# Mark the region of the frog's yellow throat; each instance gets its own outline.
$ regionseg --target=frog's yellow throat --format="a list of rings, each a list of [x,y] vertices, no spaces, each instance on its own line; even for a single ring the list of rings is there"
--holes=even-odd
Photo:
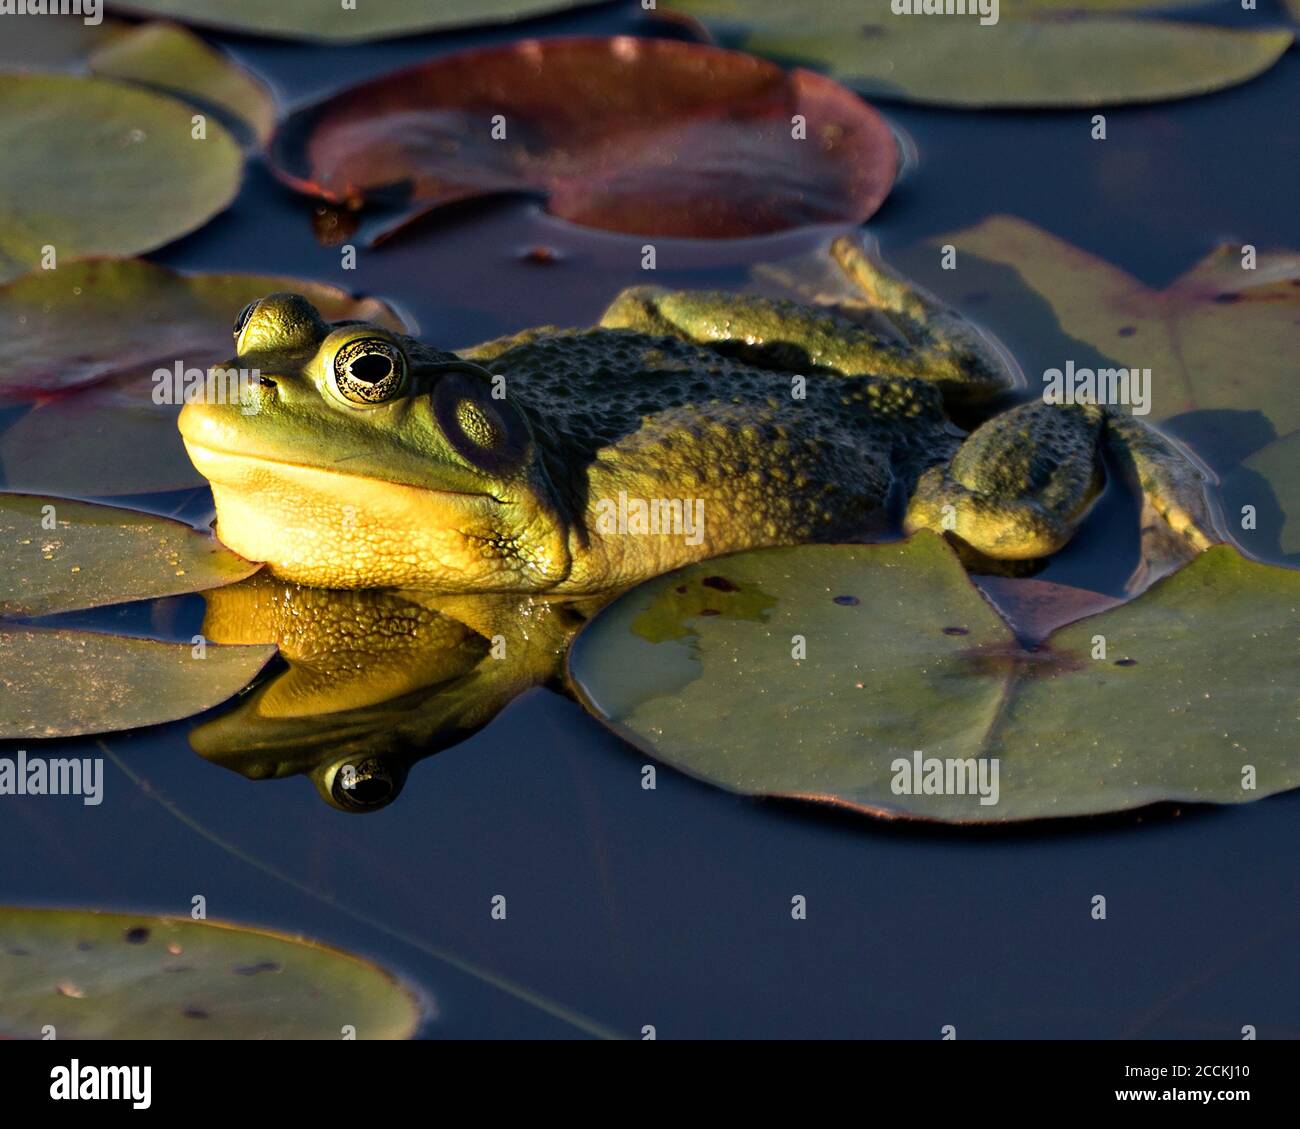
[[[564,532],[539,513],[520,514],[529,502],[502,502],[488,495],[450,492],[346,474],[332,470],[215,450],[187,439],[186,448],[197,470],[211,483],[217,514],[216,534],[228,548],[250,560],[266,563],[272,575],[307,585],[336,588],[413,587],[468,591],[544,590],[563,579],[569,564]],[[520,529],[530,531],[526,540],[517,533]]]

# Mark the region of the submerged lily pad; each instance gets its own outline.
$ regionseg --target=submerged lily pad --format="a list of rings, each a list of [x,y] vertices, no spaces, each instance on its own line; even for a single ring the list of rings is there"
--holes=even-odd
[[[206,590],[242,580],[261,567],[231,553],[208,535],[175,521],[140,512],[45,496],[0,493],[0,616],[36,616]]]
[[[1019,315],[1009,311],[1046,303],[1048,316],[1016,345],[1031,374],[1030,386],[1041,387],[1041,372],[1073,359],[1078,366],[1109,366],[1151,369],[1150,420],[1164,421],[1225,479],[1241,459],[1264,479],[1276,496],[1276,509],[1255,491],[1240,499],[1259,511],[1255,528],[1244,526],[1238,515],[1228,514],[1228,527],[1242,547],[1264,554],[1266,544],[1279,544],[1279,519],[1294,523],[1300,515],[1300,495],[1283,443],[1300,429],[1300,385],[1295,378],[1296,327],[1300,320],[1300,251],[1258,249],[1253,270],[1244,268],[1241,246],[1222,245],[1163,290],[1153,290],[1118,268],[1016,217],[994,216],[969,229],[933,238],[924,252],[931,263],[944,243],[956,248],[963,283],[1009,268],[1028,291],[998,281],[996,298],[1008,324],[995,326],[1001,333],[1022,328]],[[990,304],[980,307],[985,318],[992,314]]]
[[[1095,106],[1175,99],[1216,91],[1249,80],[1275,64],[1293,40],[1288,30],[1238,31],[1204,25],[1114,16],[1109,12],[1175,6],[1172,0],[1034,0],[1000,5],[996,24],[981,25],[979,15],[894,14],[886,0],[871,8],[852,0],[816,0],[809,4],[792,4],[785,0],[674,0],[666,11],[694,18],[728,44],[787,63],[816,67],[868,96],[965,107],[1050,107]]]
[[[282,180],[301,191],[355,207],[375,197],[409,207],[401,223],[446,203],[494,193],[544,194],[553,215],[594,227],[641,234],[714,237],[751,235],[810,223],[865,220],[881,205],[897,173],[897,147],[889,127],[877,113],[835,82],[806,71],[784,72],[773,64],[740,53],[670,40],[586,37],[530,40],[441,57],[348,90],[289,118],[271,143],[271,163]]]
[[[13,22],[0,46],[0,69],[90,71],[101,76],[141,84],[179,97],[203,110],[212,109],[226,125],[261,144],[269,137],[275,122],[275,106],[269,88],[193,33],[174,24],[154,23],[136,26],[112,19],[88,26],[78,20],[33,19]]]
[[[336,42],[353,42],[519,20],[591,4],[596,0],[363,0],[349,8],[334,0],[153,0],[112,0],[112,7],[120,12],[163,16],[198,25],[275,37]]]
[[[343,1039],[349,1026],[356,1039],[402,1039],[412,1036],[422,1012],[411,991],[380,966],[339,949],[276,932],[207,921],[84,910],[0,907],[0,1036],[39,1039],[51,1026],[57,1039]]]
[[[1089,345],[1114,364],[1152,368],[1151,419],[1163,419],[1197,409],[1248,409],[1263,412],[1282,435],[1300,428],[1300,390],[1294,378],[1293,349],[1300,309],[1300,251],[1260,251],[1254,269],[1243,269],[1242,248],[1223,244],[1164,290],[1153,290],[1115,266],[1015,216],[993,216],[968,229],[929,239],[932,248],[950,243],[962,255],[1012,268],[1030,289],[1049,304],[1063,336]]]
[[[1289,555],[1300,554],[1300,433],[1296,433],[1261,449],[1243,462],[1245,468],[1260,475],[1270,484],[1282,509],[1282,523],[1278,533],[1278,543],[1281,551]],[[1256,518],[1256,529],[1260,525]]]
[[[1028,652],[972,585],[944,541],[924,532],[903,543],[869,546],[811,546],[746,553],[699,564],[641,585],[600,613],[575,641],[568,665],[588,709],[626,738],[681,770],[732,791],[819,801],[879,815],[965,823],[993,823],[1118,811],[1162,801],[1239,803],[1300,786],[1300,727],[1296,719],[1300,656],[1297,638],[1300,574],[1250,562],[1228,546],[1216,546],[1135,601],[1060,629],[1044,645]],[[975,775],[966,794],[923,792],[931,762],[951,761]],[[903,790],[919,755],[924,770],[911,793]],[[699,611],[681,589],[708,599]]]
[[[219,705],[247,686],[276,652],[273,646],[227,646],[182,644],[72,630],[42,629],[0,625],[0,740],[58,738],[139,728],[184,719]]]
[[[210,120],[205,141],[191,139],[193,108],[173,98],[116,81],[61,74],[0,74],[0,188],[0,282],[41,266],[46,247],[53,247],[60,268],[78,258],[132,255],[159,247],[197,228],[230,204],[239,188],[242,152],[224,126]]]
[[[247,302],[277,290],[303,293],[330,320],[363,319],[400,331],[411,329],[389,306],[375,299],[357,299],[337,288],[295,278],[241,274],[183,274],[139,260],[74,263],[53,272],[37,272],[0,287],[0,337],[9,343],[0,363],[0,404],[38,399],[39,403],[0,436],[0,461],[6,488],[104,495],[158,492],[203,484],[184,452],[175,424],[181,404],[155,402],[155,370],[203,370],[228,358],[233,351],[230,328],[235,315]],[[65,442],[70,433],[79,437],[74,447]],[[77,395],[50,395],[76,388]]]

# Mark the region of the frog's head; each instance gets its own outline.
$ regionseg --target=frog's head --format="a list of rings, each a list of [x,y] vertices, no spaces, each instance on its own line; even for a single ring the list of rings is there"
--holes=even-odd
[[[185,405],[179,423],[190,459],[213,487],[219,538],[230,548],[288,580],[322,587],[421,587],[460,591],[528,591],[549,588],[568,571],[567,527],[553,498],[528,420],[489,373],[470,362],[366,322],[325,323],[313,305],[296,294],[273,294],[245,307],[235,323],[235,358],[213,372],[238,370],[241,395],[221,394],[236,381],[209,378],[205,395]]]

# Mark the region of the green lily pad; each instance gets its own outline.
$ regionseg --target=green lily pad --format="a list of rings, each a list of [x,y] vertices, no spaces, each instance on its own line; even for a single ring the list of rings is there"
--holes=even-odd
[[[59,269],[83,257],[132,255],[157,248],[201,226],[231,203],[239,188],[243,154],[227,129],[210,120],[205,141],[191,139],[193,108],[173,98],[116,81],[61,74],[0,74],[0,150],[7,155],[0,167],[0,282],[41,266],[45,247],[54,247]]]
[[[44,496],[0,493],[0,616],[36,616],[211,589],[242,580],[260,567],[228,551],[209,535],[175,521],[140,512]]]
[[[193,33],[179,26],[160,22],[136,26],[117,20],[105,20],[97,25],[86,25],[78,20],[17,20],[0,48],[0,70],[45,70],[90,71],[102,77],[119,79],[173,94],[203,110],[212,109],[225,124],[251,142],[265,143],[275,125],[275,105],[269,88]]]
[[[197,25],[274,37],[333,42],[353,42],[439,31],[452,28],[515,21],[591,4],[595,0],[435,0],[362,0],[351,9],[334,0],[112,0],[112,8],[123,13],[163,16]]]
[[[784,0],[673,0],[667,14],[681,14],[700,22],[727,44],[793,64],[815,67],[868,96],[973,108],[1098,106],[1174,99],[1217,91],[1251,79],[1275,64],[1293,40],[1289,30],[1237,31],[1204,25],[1114,16],[1112,12],[1175,6],[1172,0],[1042,0],[1000,5],[997,23],[981,27],[979,16],[893,14],[885,0],[870,9],[855,0],[822,0],[796,5]]]
[[[623,37],[566,37],[524,41],[446,55],[357,86],[294,114],[280,127],[268,151],[274,173],[291,188],[354,208],[369,200],[400,201],[405,210],[395,227],[446,204],[495,194],[541,194],[553,215],[602,230],[677,237],[735,237],[776,231],[803,224],[865,219],[876,211],[892,187],[898,168],[897,143],[885,119],[842,86],[807,70],[790,72],[750,55],[687,42]]]
[[[410,1038],[421,1018],[421,1008],[411,991],[383,968],[343,950],[272,931],[192,919],[65,909],[0,907],[0,1036],[40,1039],[51,1026],[57,1039],[343,1039],[347,1027],[358,1040]]]
[[[1267,500],[1250,495],[1242,499],[1243,504],[1251,504],[1256,508],[1254,529],[1276,533],[1277,545],[1281,552],[1289,556],[1300,554],[1300,433],[1295,433],[1266,446],[1243,461],[1242,466],[1246,471],[1259,475],[1269,486],[1279,510],[1280,528],[1273,529],[1269,515],[1260,516],[1259,511]],[[1234,535],[1240,540],[1248,541],[1251,531],[1245,530]]]
[[[1111,812],[1166,801],[1239,803],[1300,786],[1300,734],[1298,728],[1300,573],[1250,562],[1228,546],[1216,546],[1133,602],[1064,627],[1033,651],[1020,648],[1010,628],[978,594],[945,542],[928,532],[901,544],[812,546],[745,553],[696,565],[643,584],[605,609],[582,631],[569,655],[569,671],[588,709],[636,745],[693,776],[735,792],[813,800],[878,815],[962,823],[993,823]],[[932,762],[961,764],[944,793],[924,793]],[[907,778],[920,755],[922,771],[914,785]],[[1254,788],[1242,787],[1252,767]]]
[[[177,96],[203,109],[211,107],[227,126],[231,126],[259,145],[266,143],[275,127],[276,111],[273,96],[264,84],[192,32],[174,25],[154,22],[111,37],[88,55],[88,65],[95,74],[145,85]]]
[[[330,320],[363,319],[403,332],[411,328],[387,305],[375,299],[357,299],[337,288],[290,277],[238,274],[183,274],[140,260],[75,263],[54,272],[37,272],[0,287],[0,337],[9,343],[0,363],[0,403],[40,401],[0,436],[0,460],[6,488],[99,495],[151,493],[204,484],[186,456],[175,425],[180,403],[155,403],[155,370],[204,370],[229,358],[233,350],[230,330],[235,314],[253,299],[278,290],[302,293]],[[79,437],[74,448],[65,441],[72,433]],[[77,394],[51,396],[71,389]]]
[[[1300,307],[1300,253],[1291,250],[1259,251],[1254,270],[1243,269],[1241,248],[1223,244],[1164,290],[1153,290],[1116,267],[1015,216],[993,216],[968,229],[928,240],[932,249],[949,243],[956,248],[959,265],[971,259],[1012,268],[1028,288],[1048,303],[1063,336],[1088,345],[1114,364],[1152,368],[1152,419],[1160,420],[1198,409],[1247,409],[1263,412],[1281,435],[1300,429],[1300,397],[1291,354]]]
[[[106,18],[96,25],[89,25],[78,19],[24,19],[7,21],[5,35],[0,41],[0,70],[82,70],[90,53],[119,36],[129,34],[131,25],[123,21]]]
[[[1150,420],[1171,422],[1227,483],[1241,459],[1267,481],[1279,506],[1266,510],[1267,497],[1243,497],[1258,509],[1257,530],[1246,530],[1235,514],[1226,515],[1231,536],[1252,553],[1261,552],[1259,541],[1277,546],[1279,519],[1300,513],[1300,495],[1283,442],[1300,429],[1300,385],[1295,381],[1294,342],[1300,315],[1300,251],[1258,248],[1254,269],[1243,269],[1242,247],[1223,244],[1163,290],[1153,290],[1115,266],[1016,217],[994,216],[971,228],[931,238],[921,252],[904,257],[918,271],[937,261],[939,248],[948,243],[957,250],[958,271],[951,273],[963,291],[984,290],[987,300],[977,308],[1006,341],[1016,337],[1016,352],[1026,367],[1031,387],[1041,387],[1042,372],[1072,359],[1080,366],[1142,367],[1151,369]]]
[[[59,738],[134,729],[184,719],[220,705],[248,685],[276,652],[274,646],[201,646],[87,632],[0,625],[0,688],[0,740]]]

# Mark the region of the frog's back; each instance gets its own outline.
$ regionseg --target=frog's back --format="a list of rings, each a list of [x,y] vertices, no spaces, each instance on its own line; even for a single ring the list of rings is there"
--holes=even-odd
[[[479,347],[466,355],[505,377],[507,392],[527,413],[547,453],[548,471],[575,513],[591,518],[593,507],[620,496],[701,501],[708,516],[713,552],[755,545],[846,539],[860,535],[884,505],[902,452],[931,446],[944,427],[939,393],[922,382],[813,372],[802,376],[757,366],[713,348],[675,338],[619,329],[559,330],[545,327]],[[635,537],[617,551],[631,553],[651,551]]]

